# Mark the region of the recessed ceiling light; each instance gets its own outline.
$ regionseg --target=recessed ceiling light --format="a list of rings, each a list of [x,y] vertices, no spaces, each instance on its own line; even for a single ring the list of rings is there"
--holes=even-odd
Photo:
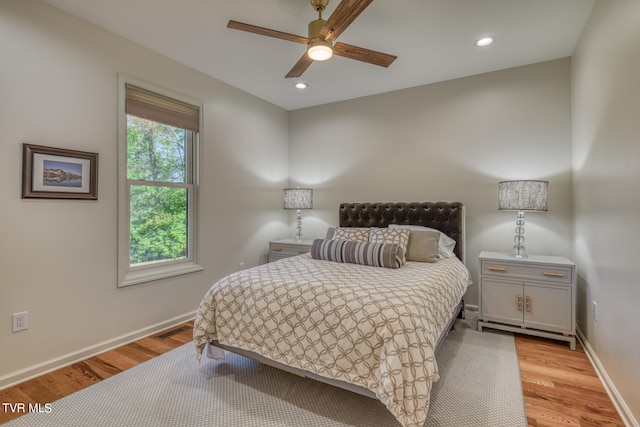
[[[479,47],[483,47],[491,45],[495,40],[495,38],[490,36],[486,37],[484,37],[477,40],[476,40],[474,44]]]
[[[305,89],[309,86],[308,83],[302,82],[297,82],[295,85],[296,88],[299,89]]]

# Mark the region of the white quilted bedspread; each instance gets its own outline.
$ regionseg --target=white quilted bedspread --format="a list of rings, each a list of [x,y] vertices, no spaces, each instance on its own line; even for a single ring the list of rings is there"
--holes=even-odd
[[[455,256],[434,263],[408,262],[400,269],[393,269],[315,260],[307,254],[281,260],[232,274],[216,282],[202,300],[195,319],[194,337],[199,359],[207,340],[216,339],[222,344],[255,352],[267,358],[323,376],[362,386],[371,390],[403,426],[423,427],[429,407],[431,384],[439,378],[434,352],[437,340],[453,310],[469,285],[469,271]]]

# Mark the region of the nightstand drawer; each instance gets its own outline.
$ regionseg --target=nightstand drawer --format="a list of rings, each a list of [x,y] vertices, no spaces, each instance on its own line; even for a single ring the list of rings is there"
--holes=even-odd
[[[279,243],[275,242],[271,242],[269,250],[270,254],[274,254],[285,256],[293,256],[308,253],[310,249],[309,247],[300,245],[284,244]]]
[[[269,262],[272,262],[281,259],[308,253],[314,240],[305,240],[299,241],[292,239],[273,240],[269,242]]]
[[[569,267],[546,265],[541,265],[518,263],[514,263],[490,260],[482,260],[482,275],[507,276],[510,278],[517,278],[550,281],[557,283],[564,283],[569,284],[573,283],[572,273],[573,269]]]

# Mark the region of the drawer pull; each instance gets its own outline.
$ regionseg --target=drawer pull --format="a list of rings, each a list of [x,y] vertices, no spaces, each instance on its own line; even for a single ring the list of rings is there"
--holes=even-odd
[[[299,248],[298,253],[303,254],[307,253],[310,251],[306,249],[300,249]]]
[[[517,303],[518,311],[522,311],[522,296],[520,295],[518,295],[517,299]]]
[[[502,267],[493,267],[489,266],[488,269],[488,270],[493,271],[497,271],[506,272],[507,270],[506,268]]]
[[[531,300],[530,296],[527,296],[526,299],[526,311],[529,312],[531,311]]]
[[[279,252],[283,250],[282,248],[278,247],[274,247],[272,250],[275,252]]]
[[[555,277],[564,277],[564,274],[560,273],[546,272],[546,271],[542,273],[544,276]]]

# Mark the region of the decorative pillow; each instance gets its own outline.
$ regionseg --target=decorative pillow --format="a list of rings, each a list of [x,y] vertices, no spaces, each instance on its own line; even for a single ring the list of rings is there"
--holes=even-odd
[[[372,242],[398,244],[401,248],[403,253],[402,264],[404,264],[405,260],[404,254],[406,254],[410,235],[410,230],[404,229],[375,228],[370,228],[369,235],[369,241]]]
[[[434,231],[440,233],[439,246],[440,254],[445,257],[449,257],[453,255],[456,241],[439,230],[427,227],[421,226],[410,225],[394,224],[390,224],[388,228],[399,229],[404,229],[422,231]]]
[[[439,257],[438,258],[440,232],[424,230],[423,231],[411,230],[406,253],[406,261],[430,262],[432,263],[438,261]]]
[[[371,266],[393,268],[400,268],[402,265],[401,259],[404,259],[404,253],[398,244],[376,243],[349,240],[323,239],[315,239],[312,245],[310,252],[312,258],[317,259],[345,263],[351,263]]]
[[[335,227],[332,239],[337,240],[352,240],[365,242],[369,241],[369,228],[353,227]]]

